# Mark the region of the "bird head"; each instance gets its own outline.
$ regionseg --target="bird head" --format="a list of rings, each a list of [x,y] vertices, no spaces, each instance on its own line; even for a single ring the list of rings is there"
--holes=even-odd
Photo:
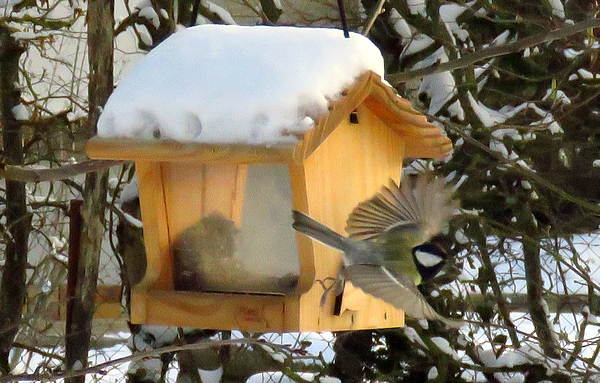
[[[427,281],[435,277],[442,269],[446,264],[448,260],[448,254],[437,244],[431,242],[427,242],[417,246],[415,246],[412,250],[413,261],[423,281]]]

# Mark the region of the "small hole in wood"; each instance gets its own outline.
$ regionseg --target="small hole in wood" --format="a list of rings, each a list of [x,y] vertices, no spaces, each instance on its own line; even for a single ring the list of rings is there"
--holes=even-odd
[[[351,124],[358,124],[359,122],[358,115],[356,111],[355,111],[351,113],[350,116],[349,120]]]
[[[384,320],[387,320],[387,312],[384,312]]]

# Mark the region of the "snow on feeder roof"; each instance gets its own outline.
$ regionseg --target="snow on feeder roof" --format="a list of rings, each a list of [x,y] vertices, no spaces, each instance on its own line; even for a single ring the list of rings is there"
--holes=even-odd
[[[143,280],[132,289],[131,322],[174,326],[261,331],[335,331],[402,326],[404,314],[392,306],[352,288],[346,288],[340,305],[330,299],[321,307],[322,287],[317,281],[337,277],[341,262],[340,253],[293,231],[291,224],[291,209],[302,211],[342,234],[348,214],[360,202],[374,195],[390,178],[399,183],[404,157],[438,158],[449,154],[452,142],[383,80],[383,61],[377,48],[366,38],[353,32],[348,40],[339,29],[203,25],[176,33],[150,52],[118,86],[109,99],[98,123],[98,135],[86,144],[90,158],[135,160],[139,183],[147,267]],[[189,246],[193,254],[206,253],[204,264],[179,267],[190,259],[178,256],[188,232],[204,230],[215,215],[231,229],[231,252],[217,257]],[[190,285],[182,285],[180,275],[191,276]]]
[[[201,25],[174,34],[149,53],[119,84],[107,103],[98,123],[98,137],[111,137],[149,139],[169,139],[185,142],[263,144],[298,142],[296,136],[313,127],[316,119],[327,113],[329,102],[339,98],[343,90],[352,85],[360,74],[370,70],[383,77],[383,59],[377,47],[366,37],[353,33],[348,40],[337,29],[288,27]]]

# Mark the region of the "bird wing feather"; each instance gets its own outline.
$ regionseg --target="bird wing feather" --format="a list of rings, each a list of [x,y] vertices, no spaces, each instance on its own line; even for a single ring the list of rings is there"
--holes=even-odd
[[[351,281],[353,285],[361,289],[366,293],[384,301],[403,311],[410,316],[417,319],[422,318],[441,321],[450,327],[461,327],[463,322],[459,320],[454,320],[446,318],[437,313],[427,302],[416,286],[412,278],[406,275],[393,272],[382,266],[374,265],[357,264],[348,266],[343,269],[343,274],[345,278]]]
[[[435,178],[428,174],[421,174],[414,179],[406,177],[399,187],[391,178],[388,186],[382,186],[381,190],[371,198],[359,204],[350,215],[347,221],[346,231],[351,238],[359,240],[374,240],[382,234],[394,230],[413,230],[422,233],[421,243],[427,241],[442,230],[444,225],[454,213],[458,205],[456,201],[452,199],[452,192],[447,186],[443,178]]]

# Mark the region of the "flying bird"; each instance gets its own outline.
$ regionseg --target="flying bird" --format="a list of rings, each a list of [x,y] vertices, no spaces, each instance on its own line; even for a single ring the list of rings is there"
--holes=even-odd
[[[451,327],[460,327],[464,323],[459,320],[448,319],[438,314],[427,302],[417,287],[422,281],[430,279],[440,272],[448,260],[448,256],[444,250],[430,241],[432,237],[441,232],[458,207],[457,201],[452,198],[452,193],[442,178],[434,178],[428,174],[422,174],[414,179],[404,179],[400,187],[392,180],[371,198],[357,205],[349,216],[346,229],[349,237],[345,237],[298,211],[293,211],[293,228],[314,239],[343,252],[343,268],[340,276],[368,294],[381,299],[415,318],[423,318],[440,321]]]

